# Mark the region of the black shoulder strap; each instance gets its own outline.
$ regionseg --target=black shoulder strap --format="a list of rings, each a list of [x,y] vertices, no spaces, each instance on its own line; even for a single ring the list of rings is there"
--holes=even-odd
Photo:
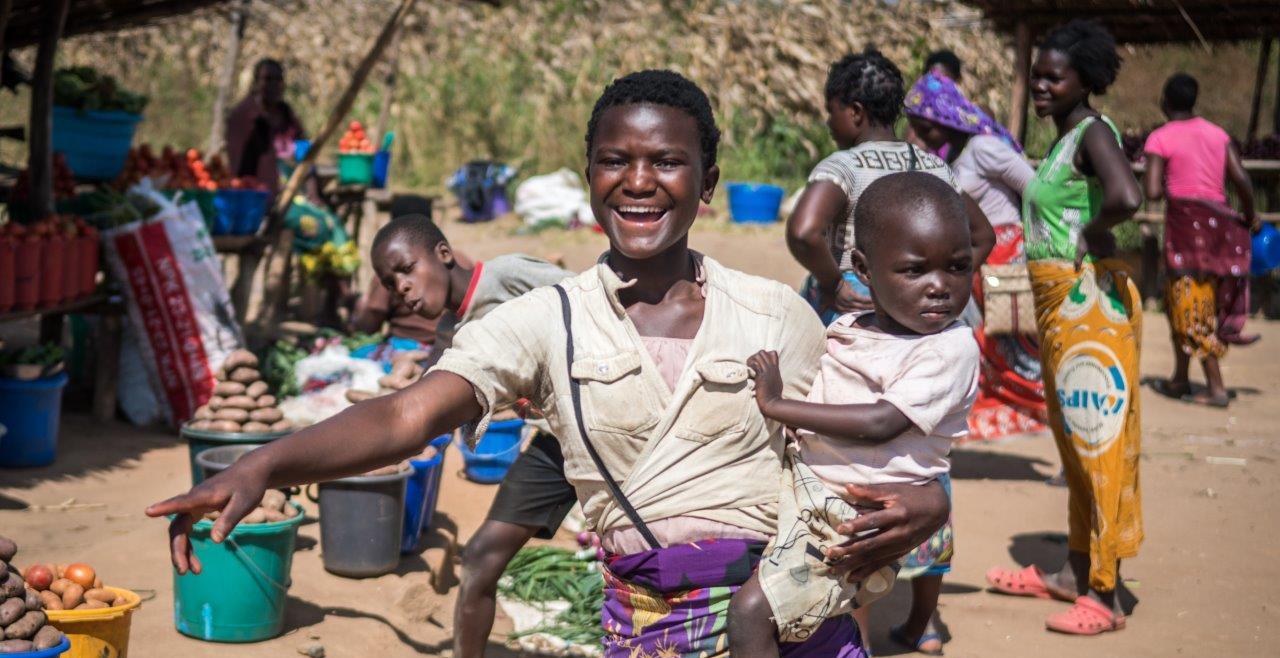
[[[908,171],[914,171],[919,168],[918,159],[914,145],[908,142],[909,154],[909,162]]]
[[[659,549],[660,545],[636,510],[629,501],[595,449],[586,429],[582,414],[580,383],[573,375],[572,366],[574,359],[574,343],[572,329],[572,319],[569,300],[563,287],[558,284],[554,286],[560,298],[564,326],[566,331],[566,358],[572,403],[577,429],[590,456],[614,499],[623,509],[627,516],[652,549]]]

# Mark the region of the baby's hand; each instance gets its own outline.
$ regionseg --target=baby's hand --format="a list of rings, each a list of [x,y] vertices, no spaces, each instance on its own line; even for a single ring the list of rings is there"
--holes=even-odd
[[[777,352],[761,350],[747,359],[747,365],[751,368],[755,386],[755,394],[757,402],[764,413],[768,405],[782,398],[783,390],[783,384],[779,369]]]

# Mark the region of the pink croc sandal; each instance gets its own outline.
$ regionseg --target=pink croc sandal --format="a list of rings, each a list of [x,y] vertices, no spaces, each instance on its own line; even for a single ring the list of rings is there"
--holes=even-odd
[[[1041,571],[1033,564],[1019,571],[1013,571],[1000,567],[993,567],[986,574],[986,579],[993,591],[1012,596],[1021,596],[1048,599],[1053,598],[1069,602],[1074,600],[1059,596],[1048,589],[1043,580]]]
[[[1099,602],[1087,596],[1080,596],[1069,610],[1049,616],[1046,620],[1046,629],[1067,634],[1091,636],[1107,632],[1122,630],[1127,622],[1123,615],[1118,616]]]

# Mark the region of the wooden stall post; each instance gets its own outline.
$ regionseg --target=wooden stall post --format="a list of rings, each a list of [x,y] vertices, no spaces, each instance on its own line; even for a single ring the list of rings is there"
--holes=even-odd
[[[240,48],[244,33],[251,0],[242,0],[233,7],[229,22],[230,26],[225,42],[227,50],[219,78],[218,88],[212,112],[212,125],[207,149],[210,154],[222,152],[225,147],[226,109],[235,85],[235,76]]]
[[[401,30],[397,30],[389,49],[385,73],[383,77],[379,112],[374,129],[372,133],[375,139],[374,146],[380,149],[385,137],[391,106],[394,101],[394,97],[398,73],[399,47],[401,39]]]
[[[42,218],[53,214],[55,209],[52,182],[52,133],[53,77],[57,44],[66,21],[71,0],[53,0],[42,4],[41,13],[41,26],[33,79],[30,117],[28,169],[30,184],[30,205],[35,217]]]
[[[1027,121],[1026,113],[1029,96],[1029,78],[1031,62],[1032,35],[1030,26],[1024,21],[1020,21],[1016,24],[1015,40],[1014,82],[1012,92],[1010,114],[1008,121],[1009,130],[1020,142],[1025,144]]]
[[[4,37],[12,11],[12,0],[0,0],[0,58],[5,52]],[[3,72],[0,70],[0,83],[3,83]]]
[[[1268,67],[1272,48],[1273,39],[1267,38],[1262,41],[1257,65],[1254,88],[1251,102],[1249,119],[1246,134],[1246,143],[1250,143],[1255,140],[1260,117],[1260,107],[1263,89],[1266,80]]]

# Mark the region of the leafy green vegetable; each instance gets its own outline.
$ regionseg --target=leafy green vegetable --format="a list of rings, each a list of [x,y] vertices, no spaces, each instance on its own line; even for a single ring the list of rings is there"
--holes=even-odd
[[[22,349],[7,350],[0,353],[0,365],[36,365],[47,367],[60,363],[65,359],[65,352],[61,346],[51,343],[27,347]]]
[[[535,604],[561,600],[569,603],[569,608],[556,616],[554,623],[535,628],[513,636],[543,633],[560,638],[575,644],[598,644],[603,636],[600,619],[603,605],[603,578],[594,559],[594,549],[578,552],[552,547],[529,547],[520,550],[511,560],[499,584],[499,591],[510,599]]]
[[[82,66],[59,69],[54,74],[54,104],[86,111],[121,111],[139,115],[145,108],[149,100],[147,96],[126,90],[120,87],[113,77],[99,72],[91,67]]]

